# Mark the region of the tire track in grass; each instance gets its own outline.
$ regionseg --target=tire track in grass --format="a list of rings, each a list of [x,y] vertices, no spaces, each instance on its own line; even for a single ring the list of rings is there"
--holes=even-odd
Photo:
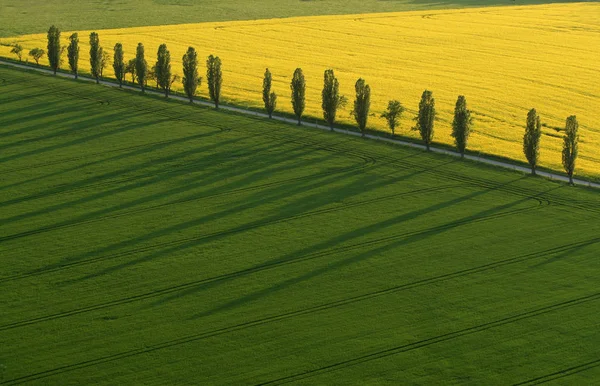
[[[224,281],[251,274],[318,258],[343,252],[347,252],[375,245],[445,230],[451,229],[461,225],[476,223],[504,217],[538,209],[540,205],[528,208],[518,209],[488,215],[473,219],[469,218],[462,221],[457,221],[417,231],[406,232],[406,233],[358,243],[351,245],[307,254],[291,259],[280,261],[276,261],[242,270],[209,278],[194,281],[164,288],[137,295],[125,297],[120,299],[88,306],[72,310],[11,323],[0,326],[0,331],[5,331],[42,322],[53,320],[139,301],[146,300],[196,288],[201,286]],[[515,261],[520,261],[524,257],[508,259],[498,262],[437,277],[416,282],[422,284],[437,281],[443,278],[448,278],[488,269]],[[409,288],[404,285],[396,288]],[[531,255],[537,257],[537,253]],[[384,291],[377,291],[383,293]]]
[[[531,379],[518,383],[514,384],[514,386],[533,385],[545,383],[573,375],[593,368],[600,367],[600,359],[592,361],[565,369],[560,370],[556,372],[539,377]]]
[[[566,309],[582,304],[600,299],[600,292],[564,301],[466,328],[374,352],[303,372],[258,383],[258,385],[283,384],[305,379],[344,368],[410,351],[462,337],[549,313]],[[334,302],[246,322],[201,333],[186,336],[162,342],[93,359],[70,364],[8,380],[2,383],[12,385],[39,380],[81,369],[166,349],[237,331],[259,326],[337,307],[373,297],[368,294]]]

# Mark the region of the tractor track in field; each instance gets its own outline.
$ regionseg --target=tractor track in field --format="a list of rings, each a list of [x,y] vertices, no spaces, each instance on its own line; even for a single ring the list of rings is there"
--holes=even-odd
[[[145,354],[186,344],[217,336],[313,313],[323,311],[403,290],[484,271],[502,265],[510,264],[544,256],[548,253],[565,251],[582,243],[574,243],[566,245],[482,266],[435,277],[386,289],[302,309],[270,316],[208,331],[144,346],[140,348],[125,351],[97,358],[69,364],[52,369],[26,375],[8,380],[1,384],[19,384],[42,379],[88,367]],[[470,327],[378,351],[299,373],[258,383],[259,385],[280,384],[300,380],[352,366],[402,353],[476,333],[552,312],[562,310],[588,302],[600,300],[600,293],[596,293],[556,303]],[[518,384],[520,385],[542,383],[546,381],[573,374],[600,365],[600,360],[590,362]]]
[[[574,366],[564,369],[558,371],[550,374],[545,375],[525,381],[514,384],[514,386],[533,385],[541,384],[549,382],[570,376],[593,368],[600,367],[600,359],[596,360]]]
[[[428,338],[382,350],[375,351],[370,353],[327,365],[297,373],[291,375],[258,383],[255,385],[262,385],[284,384],[308,379],[312,377],[365,363],[418,349],[439,343],[454,340],[454,339],[510,324],[534,317],[580,305],[588,302],[600,300],[600,292],[572,299],[499,319],[481,324]]]
[[[139,301],[146,300],[196,288],[205,285],[232,279],[267,270],[340,253],[353,251],[368,247],[407,239],[445,231],[464,225],[487,221],[538,209],[543,205],[543,201],[533,199],[539,204],[533,207],[516,209],[479,216],[470,216],[466,218],[448,223],[416,231],[411,231],[381,238],[357,243],[350,245],[309,253],[290,259],[275,261],[238,271],[168,287],[111,301],[54,314],[29,319],[11,323],[0,326],[0,331],[5,331],[42,322],[53,320]],[[462,274],[475,272],[500,266],[500,262],[487,264],[481,267],[458,271]],[[113,258],[141,252],[145,252],[156,246],[139,248],[126,252],[112,255]],[[503,263],[523,260],[523,257],[507,259]],[[441,277],[451,277],[457,273],[442,275]],[[417,283],[427,283],[434,279],[428,279]],[[95,262],[101,258],[105,260],[107,256],[95,258]],[[201,238],[213,237],[217,236],[207,235]],[[527,255],[533,255],[537,257],[539,253]],[[168,243],[171,247],[174,243]],[[82,261],[74,264],[82,264]],[[344,209],[342,208],[330,208],[334,209]],[[60,267],[53,270],[64,268]]]

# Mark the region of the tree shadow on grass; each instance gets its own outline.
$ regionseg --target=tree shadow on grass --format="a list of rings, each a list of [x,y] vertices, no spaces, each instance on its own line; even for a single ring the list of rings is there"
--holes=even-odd
[[[508,215],[520,213],[522,210],[509,210],[533,199],[529,197],[525,197],[503,205],[499,205],[462,218],[416,232],[384,245],[335,262],[296,277],[244,296],[208,310],[197,314],[192,318],[201,318],[232,309],[288,288],[296,284],[310,280],[316,277],[365,260],[375,255],[410,244],[422,241],[462,226],[493,219],[504,212]],[[429,207],[408,213],[386,221],[357,230],[352,231],[337,237],[325,243],[321,243],[317,248],[325,248],[332,247],[346,239],[372,232],[400,223],[455,205],[465,202],[471,199],[496,190],[492,188],[474,192],[458,198],[433,205]],[[300,255],[313,252],[315,247],[298,252]]]

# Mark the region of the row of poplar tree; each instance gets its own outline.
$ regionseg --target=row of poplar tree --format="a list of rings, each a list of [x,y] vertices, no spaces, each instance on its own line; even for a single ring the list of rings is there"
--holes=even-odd
[[[155,79],[158,86],[168,98],[173,83],[179,80],[178,76],[171,73],[170,54],[165,43],[159,46],[155,65],[149,69],[142,42],[138,44],[135,58],[125,63],[122,43],[117,43],[114,47],[112,68],[121,88],[126,74],[131,72],[133,83],[137,81],[143,93],[149,77]],[[339,93],[339,82],[332,69],[324,71],[324,84],[322,92],[322,102],[323,118],[333,131],[338,109],[346,105],[347,99]],[[431,91],[425,90],[422,94],[413,130],[418,131],[428,151],[433,140],[436,113],[435,100]],[[542,133],[540,117],[535,109],[531,109],[527,115],[523,145],[523,152],[535,176],[538,164],[540,141]],[[464,157],[473,121],[465,97],[461,95],[456,102],[452,127],[452,133],[457,151]],[[569,116],[566,121],[565,132],[563,139],[562,163],[572,185],[578,153],[578,124],[576,116]],[[370,106],[370,87],[361,77],[355,84],[356,95],[351,113],[363,137],[366,132]],[[187,96],[192,103],[202,79],[198,74],[198,60],[196,50],[190,46],[183,57],[183,76],[181,80]],[[208,89],[210,98],[218,109],[220,99],[222,80],[221,61],[218,56],[209,55],[206,64]],[[290,86],[293,111],[300,126],[305,106],[305,78],[301,68],[297,68],[294,72]],[[108,65],[109,55],[102,50],[97,32],[92,32],[89,37],[90,41],[90,72],[98,84],[103,71]],[[61,55],[64,49],[60,44],[60,30],[52,25],[48,32],[47,53],[50,65],[55,74],[61,63]],[[266,112],[271,119],[277,103],[277,95],[272,90],[272,75],[267,67],[264,75],[263,86],[263,100]],[[391,100],[381,117],[385,118],[393,135],[405,109],[399,101]],[[70,69],[77,79],[79,54],[79,38],[76,32],[69,37],[69,44],[66,49]],[[14,52],[19,50],[15,45]]]

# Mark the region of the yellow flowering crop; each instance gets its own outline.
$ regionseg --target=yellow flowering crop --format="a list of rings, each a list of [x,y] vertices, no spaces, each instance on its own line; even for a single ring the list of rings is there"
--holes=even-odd
[[[138,41],[144,43],[149,66],[155,64],[157,47],[165,42],[171,52],[173,71],[181,75],[181,59],[189,45],[199,52],[201,75],[205,76],[205,58],[210,54],[219,55],[223,62],[223,100],[242,105],[261,107],[262,76],[267,66],[273,74],[273,89],[279,96],[277,109],[291,112],[289,83],[295,67],[302,67],[306,76],[307,88],[306,114],[321,117],[320,98],[324,69],[333,68],[340,81],[340,90],[349,100],[348,106],[338,114],[339,120],[349,124],[355,81],[362,76],[372,89],[370,127],[386,131],[385,120],[379,117],[390,99],[399,99],[407,109],[397,132],[417,137],[417,133],[409,130],[423,89],[432,89],[438,112],[434,141],[452,143],[450,135],[453,110],[457,95],[464,94],[474,117],[474,128],[469,145],[470,149],[522,160],[522,139],[527,112],[531,108],[537,109],[544,124],[540,155],[541,165],[562,171],[561,160],[562,133],[567,115],[577,115],[581,131],[580,154],[576,174],[600,177],[600,3],[561,4],[337,16],[327,16],[266,20],[191,24],[104,30],[99,31],[101,45],[112,54],[112,48],[117,41],[123,43],[126,59],[133,58]],[[26,50],[47,45],[45,33],[1,40],[5,44],[20,42]],[[80,31],[81,48],[80,69],[89,70],[88,41],[90,31]],[[9,47],[1,46],[0,55],[11,56]],[[206,86],[203,82],[200,95],[207,96]],[[63,32],[62,38],[66,46],[69,32]],[[112,66],[105,73],[112,77]]]

